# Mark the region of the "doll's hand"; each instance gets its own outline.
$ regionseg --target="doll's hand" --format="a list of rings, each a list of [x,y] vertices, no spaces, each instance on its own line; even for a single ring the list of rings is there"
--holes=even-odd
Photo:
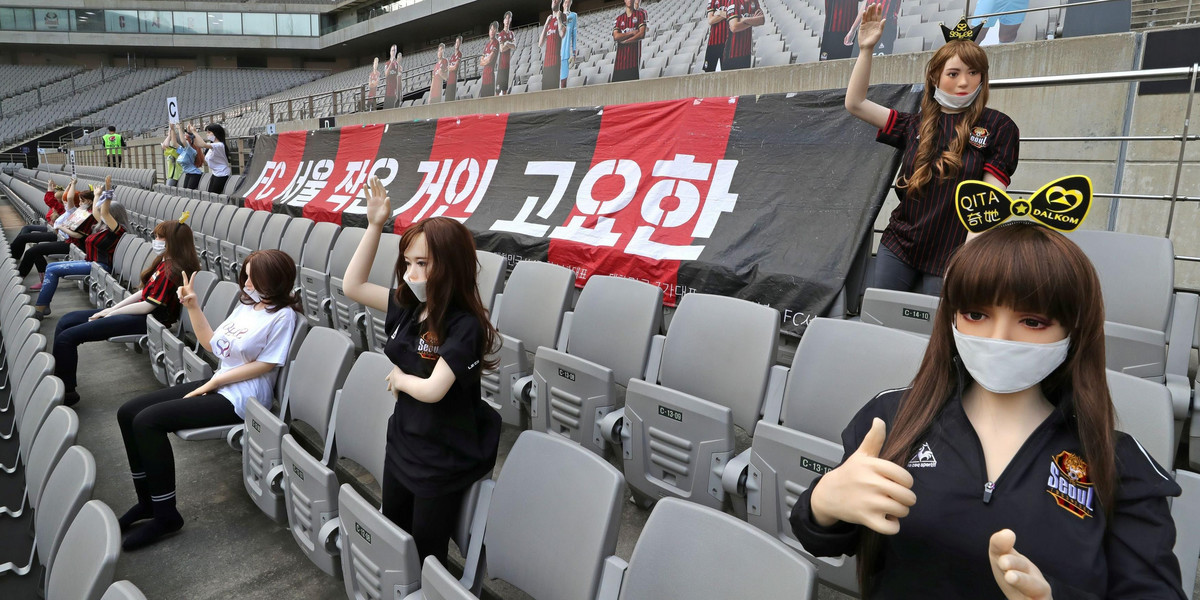
[[[899,519],[908,515],[910,507],[916,503],[916,497],[912,490],[913,478],[903,467],[878,457],[886,437],[886,425],[877,417],[859,447],[842,465],[825,474],[813,489],[810,502],[814,520],[819,525],[827,527],[840,521],[862,525],[884,535],[895,535],[899,530]]]
[[[1051,589],[1049,584],[1036,566],[1027,558],[1015,550],[1016,537],[1014,532],[1005,528],[993,534],[990,539],[988,551],[991,568],[996,582],[1008,600],[1052,600]]]

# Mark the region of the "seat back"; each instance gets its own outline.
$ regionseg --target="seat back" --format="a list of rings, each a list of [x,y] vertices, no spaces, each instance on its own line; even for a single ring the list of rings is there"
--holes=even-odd
[[[530,353],[540,346],[555,347],[561,325],[563,313],[569,308],[575,281],[575,273],[566,267],[535,261],[521,261],[514,268],[505,288],[504,296],[496,322],[501,333],[521,341]]]
[[[45,381],[50,378],[49,374],[53,372],[55,363],[52,355],[45,352],[38,352],[30,360],[20,379],[16,381],[12,393],[11,403],[13,407],[16,427],[26,435],[32,435],[28,428],[27,421],[30,409],[36,406],[33,402],[38,388]],[[31,421],[38,424],[42,421]],[[39,418],[44,418],[44,414]]]
[[[368,282],[382,286],[390,290],[394,289],[399,283],[395,276],[395,268],[400,256],[399,244],[401,236],[394,234],[382,233],[377,252],[368,277]],[[366,315],[365,328],[366,341],[368,349],[382,352],[386,339],[385,323],[386,317],[386,311],[379,311],[369,307],[364,307]]]
[[[620,472],[602,458],[561,437],[533,431],[524,431],[518,438],[507,457],[492,494],[484,537],[488,576],[502,578],[535,598],[593,598],[596,594],[604,561],[614,553],[622,506],[624,481]]]
[[[425,560],[421,572],[421,581],[420,596],[425,600],[477,600],[475,596],[458,582],[434,556],[428,556]]]
[[[108,589],[100,600],[147,600],[145,596],[134,584],[127,580],[121,580],[113,583]]]
[[[301,421],[311,426],[323,436],[327,434],[332,413],[335,392],[343,387],[354,361],[354,346],[346,337],[329,328],[317,327],[309,331],[305,340],[300,346],[291,370],[286,401],[291,419]]]
[[[643,377],[650,350],[651,338],[662,329],[662,290],[658,287],[631,279],[607,276],[594,276],[589,279],[576,304],[568,339],[567,352],[574,356],[603,365],[613,370],[617,383],[624,386],[632,378]]]
[[[37,507],[35,517],[35,533],[38,552],[47,568],[51,567],[50,557],[54,557],[68,527],[84,504],[90,499],[95,485],[96,467],[93,455],[83,446],[76,445],[67,449],[47,479],[41,501]],[[73,412],[67,407],[57,407],[53,416],[57,419],[60,413]]]
[[[241,241],[238,245],[251,250],[257,250],[264,234],[264,230],[271,215],[271,213],[264,211],[257,211],[246,209],[250,213],[245,215],[239,214],[235,216],[235,220],[244,217],[245,222],[242,228]],[[282,229],[278,229],[281,235]]]
[[[266,220],[261,229],[261,234],[257,246],[258,249],[280,249],[284,234],[289,225],[292,220],[287,215],[281,214],[274,214],[264,211],[255,211],[266,216]],[[303,241],[301,238],[297,247],[302,247]],[[297,227],[296,231],[302,233],[301,229]],[[298,253],[292,257],[296,259],[299,255]]]
[[[305,218],[289,218],[285,215],[275,214],[271,219],[285,226],[280,235],[278,248],[293,258],[298,267],[301,263],[301,259],[306,243],[315,224],[312,220]],[[264,239],[268,233],[264,230]],[[269,219],[268,227],[272,226]],[[283,217],[277,220],[276,217]]]
[[[842,429],[864,405],[881,392],[910,385],[920,365],[927,343],[927,338],[907,332],[866,323],[817,317],[811,321],[797,348],[784,392],[782,423],[789,428],[840,444]],[[763,419],[774,422],[773,415],[765,415]]]
[[[300,263],[303,268],[325,272],[328,266],[330,253],[336,242],[336,238],[340,235],[341,229],[333,223],[322,222],[313,224],[306,241],[303,245]]]
[[[940,301],[939,297],[903,291],[868,288],[864,294],[861,307],[861,319],[863,323],[875,324],[929,336],[932,332],[934,316]]]
[[[495,297],[502,289],[507,269],[507,259],[501,255],[490,252],[476,250],[479,266],[476,280],[479,292],[483,305],[489,312],[492,310]]]
[[[1166,385],[1111,370],[1106,370],[1106,377],[1117,419],[1117,429],[1133,436],[1159,465],[1170,468],[1174,461],[1174,447],[1173,440],[1175,435],[1173,411],[1170,393]]]
[[[1104,231],[1081,230],[1067,234],[1087,255],[1095,267],[1100,280],[1104,300],[1105,320],[1165,332],[1169,317],[1174,285],[1174,257],[1173,244],[1169,238]]]
[[[98,600],[112,582],[117,560],[120,552],[121,537],[116,517],[108,506],[98,500],[91,500],[82,507],[68,529],[53,562],[60,568],[50,568],[46,591],[46,600]]]
[[[26,461],[25,473],[27,493],[30,506],[39,507],[45,484],[56,465],[70,446],[74,445],[78,433],[79,421],[75,412],[63,406],[54,406],[38,431]]]
[[[328,294],[332,301],[332,315],[334,327],[356,342],[361,339],[354,323],[355,315],[361,311],[361,306],[346,296],[343,287],[343,281],[348,266],[365,232],[362,228],[348,227],[342,229],[331,251],[328,267]]]
[[[379,353],[367,352],[359,355],[348,375],[342,389],[337,410],[334,436],[335,456],[341,458],[349,458],[367,469],[378,481],[382,482],[387,423],[395,408],[396,398],[380,383],[391,372],[393,365],[387,357]]]
[[[777,310],[744,300],[722,296],[694,293],[685,295],[679,303],[666,338],[657,384],[707,400],[732,409],[734,423],[749,433],[758,420],[771,366],[775,364],[780,317]],[[717,348],[737,349],[729,353],[714,352]]]
[[[794,598],[801,600],[815,597],[816,572],[813,566],[777,540],[740,520],[716,510],[674,498],[665,498],[656,505],[637,540],[620,592],[620,600],[659,598]],[[730,552],[716,552],[718,548],[735,549]]]

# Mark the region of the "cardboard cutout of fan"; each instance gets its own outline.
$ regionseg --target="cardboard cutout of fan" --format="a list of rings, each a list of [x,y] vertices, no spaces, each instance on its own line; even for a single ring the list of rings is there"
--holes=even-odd
[[[956,210],[959,218],[965,228],[972,233],[981,233],[997,226],[1015,216],[1028,218],[1050,228],[1064,232],[1076,230],[1086,218],[1092,205],[1092,184],[1089,178],[1083,175],[1071,175],[1049,182],[1027,199],[1010,197],[1005,190],[983,181],[969,180],[959,183],[956,192]]]

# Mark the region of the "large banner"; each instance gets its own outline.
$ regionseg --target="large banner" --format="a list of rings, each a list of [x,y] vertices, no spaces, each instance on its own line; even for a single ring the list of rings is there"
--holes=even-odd
[[[374,174],[386,184],[393,207],[392,231],[399,232],[420,219],[437,215],[459,219],[475,232],[478,247],[519,260],[544,260],[574,269],[580,287],[593,275],[617,275],[645,281],[665,290],[665,303],[673,307],[684,294],[698,292],[735,296],[777,307],[783,316],[782,330],[798,336],[810,318],[824,313],[833,303],[889,189],[899,160],[898,151],[874,141],[875,130],[846,113],[843,91],[689,99],[649,103],[523,113],[476,115],[388,125],[350,126],[328,131],[294,132],[258,137],[253,160],[238,193],[248,207],[358,227],[365,226],[364,182]],[[909,86],[872,87],[872,100],[904,111],[916,110],[917,96]]]

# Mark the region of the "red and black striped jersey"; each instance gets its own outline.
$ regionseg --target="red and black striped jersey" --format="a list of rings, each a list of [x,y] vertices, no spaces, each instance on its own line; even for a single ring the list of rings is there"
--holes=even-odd
[[[556,16],[552,14],[549,18],[543,30],[545,42],[543,62],[543,67],[551,67],[558,66],[561,60],[560,56],[561,48],[561,36],[559,32],[559,22]]]
[[[858,15],[858,0],[825,0],[825,17],[826,21],[824,30],[834,32],[848,32],[851,28]]]
[[[115,248],[121,236],[126,232],[119,225],[117,230],[111,230],[106,227],[102,230],[91,234],[85,238],[85,244],[86,260],[90,262],[97,262],[106,265],[111,266]]]
[[[156,309],[152,314],[165,324],[173,323],[177,320],[180,313],[180,305],[177,291],[182,282],[180,278],[175,272],[171,262],[164,259],[156,268],[142,288],[142,300],[155,305]]]
[[[512,31],[502,30],[497,33],[496,41],[501,46],[506,43],[513,43],[515,39],[515,35]],[[509,69],[510,66],[512,50],[504,50],[500,50],[498,69]]]
[[[727,55],[731,58],[739,58],[749,56],[752,51],[752,28],[747,28],[737,32],[730,32],[729,44],[727,48]],[[762,13],[758,0],[730,0],[731,17],[735,15],[740,18],[749,18]]]
[[[614,66],[614,70],[636,69],[640,67],[640,56],[641,40],[626,44],[618,44]],[[631,14],[624,12],[620,12],[615,19],[613,33],[631,33],[647,26],[645,11],[639,9]]]
[[[728,41],[729,32],[728,23],[724,20],[710,26],[708,41],[708,46],[722,46]],[[731,6],[733,0],[709,0],[706,14],[706,18],[712,13],[719,11],[733,12]]]
[[[925,273],[942,276],[946,265],[955,250],[965,241],[966,231],[959,220],[954,207],[956,189],[959,182],[965,180],[981,180],[987,172],[1007,186],[1019,160],[1019,128],[1007,115],[987,107],[972,128],[968,142],[964,146],[962,168],[956,178],[939,179],[935,176],[925,187],[919,198],[911,198],[903,187],[895,189],[900,202],[893,212],[880,242],[907,264]],[[893,109],[884,128],[879,130],[876,140],[903,150],[902,161],[897,181],[903,181],[913,174],[921,120],[919,113],[899,113]],[[937,147],[944,149],[950,145],[955,126],[965,115],[941,113]]]
[[[456,73],[460,62],[462,58],[462,54],[461,51],[455,51],[447,60],[447,68],[449,72]]]
[[[481,83],[485,85],[495,83],[495,75],[496,63],[495,62],[482,66]],[[494,61],[499,48],[499,44],[496,39],[489,39],[485,45],[483,51],[483,56],[491,55]]]

